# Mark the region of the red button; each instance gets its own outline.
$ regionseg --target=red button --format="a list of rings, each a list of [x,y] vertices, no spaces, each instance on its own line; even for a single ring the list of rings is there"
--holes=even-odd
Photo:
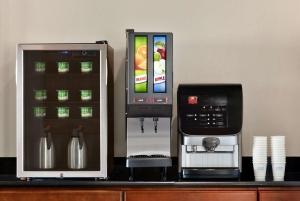
[[[198,97],[196,96],[189,96],[188,99],[188,104],[198,104]]]

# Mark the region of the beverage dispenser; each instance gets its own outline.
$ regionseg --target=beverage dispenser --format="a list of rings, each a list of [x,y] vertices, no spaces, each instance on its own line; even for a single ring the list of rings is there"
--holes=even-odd
[[[172,33],[150,32],[134,32],[134,30],[127,30],[126,72],[126,126],[127,148],[127,158],[126,165],[131,171],[131,175],[130,179],[133,179],[134,172],[134,168],[151,167],[163,167],[162,179],[166,179],[166,173],[167,167],[171,166],[171,152],[170,148],[171,134],[172,109],[173,79],[173,38]]]

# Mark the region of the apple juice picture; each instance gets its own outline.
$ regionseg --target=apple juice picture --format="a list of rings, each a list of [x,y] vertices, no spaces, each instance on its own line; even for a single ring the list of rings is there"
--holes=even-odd
[[[135,62],[134,66],[135,78],[135,92],[138,93],[146,93],[147,91],[147,36],[135,36],[135,46],[134,44],[135,52]]]
[[[162,93],[166,92],[166,78],[165,80],[166,74],[166,36],[154,36],[153,40],[154,46],[153,52],[154,68],[154,87],[153,91],[156,93]]]

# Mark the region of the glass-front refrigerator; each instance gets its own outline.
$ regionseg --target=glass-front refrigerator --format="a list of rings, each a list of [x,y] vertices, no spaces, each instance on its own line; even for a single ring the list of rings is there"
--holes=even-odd
[[[21,178],[76,177],[107,178],[109,164],[113,154],[113,62],[113,49],[104,41],[93,44],[18,44],[17,49],[17,65],[16,70],[17,94],[17,177]]]

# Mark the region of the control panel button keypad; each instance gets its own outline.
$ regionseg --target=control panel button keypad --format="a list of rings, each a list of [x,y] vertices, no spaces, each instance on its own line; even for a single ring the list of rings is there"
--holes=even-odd
[[[186,121],[190,124],[196,125],[200,126],[204,128],[209,127],[223,128],[227,126],[227,110],[226,106],[217,106],[205,105],[200,107],[200,112],[198,108],[198,113],[194,112],[186,113],[185,118],[186,116]]]

